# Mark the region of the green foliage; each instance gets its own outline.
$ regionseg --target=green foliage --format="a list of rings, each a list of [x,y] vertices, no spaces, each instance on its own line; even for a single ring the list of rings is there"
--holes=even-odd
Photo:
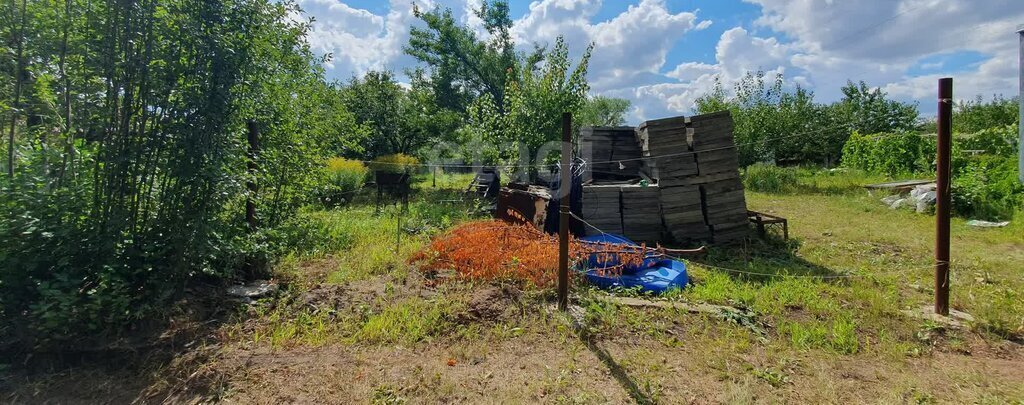
[[[329,205],[333,205],[345,201],[349,201],[354,197],[353,193],[362,188],[363,184],[366,180],[369,170],[361,161],[336,157],[328,160],[326,170],[327,170],[328,182],[321,196],[322,200]]]
[[[393,173],[408,173],[420,162],[414,157],[403,154],[393,154],[379,157],[371,162],[369,166],[372,170]]]
[[[16,150],[12,176],[0,180],[0,321],[12,326],[7,331],[26,344],[54,343],[76,336],[116,333],[168,310],[167,303],[197,278],[234,277],[236,270],[273,250],[263,232],[286,221],[321,186],[325,156],[358,152],[365,131],[343,107],[323,76],[322,59],[314,57],[304,39],[309,25],[291,19],[297,7],[289,2],[235,0],[214,2],[145,1],[123,4],[70,0],[63,2],[26,2],[25,29],[14,35],[22,51],[2,54],[3,94],[17,110],[11,117]],[[246,200],[254,201],[261,230],[251,234],[243,222]],[[250,160],[246,138],[250,127],[259,132],[257,152]],[[6,90],[9,82],[22,89],[17,96]]]
[[[854,132],[844,146],[842,163],[846,167],[881,173],[892,176],[920,173],[934,172],[934,165],[935,147],[934,138],[914,133],[883,133],[866,135]]]
[[[478,9],[474,10],[477,17],[481,19],[490,39],[485,41],[477,37],[474,28],[462,24],[453,17],[450,9],[436,9],[425,13],[414,5],[414,15],[425,23],[426,29],[414,26],[410,29],[410,40],[405,48],[406,53],[425,63],[432,69],[434,89],[441,107],[464,112],[472,99],[487,95],[499,110],[504,110],[508,78],[518,78],[520,67],[510,32],[512,25],[507,1],[483,1]],[[543,51],[538,49],[529,59],[539,60]]]
[[[954,141],[955,146],[960,150],[977,151],[987,154],[1010,157],[1016,156],[1018,148],[1019,139],[1018,124],[1013,122],[1013,124],[1004,126],[996,126],[965,134],[957,134]]]
[[[755,191],[771,193],[781,193],[793,191],[798,185],[798,181],[795,171],[773,165],[759,163],[747,167],[743,172],[743,180],[745,188]]]
[[[886,94],[877,88],[871,90],[863,81],[857,85],[849,83],[843,88],[844,98],[836,103],[826,105],[814,102],[814,94],[798,86],[789,91],[785,86],[780,74],[769,80],[764,71],[748,73],[735,84],[731,93],[726,91],[721,82],[717,82],[714,88],[695,102],[698,115],[728,109],[734,118],[734,133],[742,166],[757,162],[814,163],[830,166],[839,160],[850,131],[885,132],[908,130],[914,127],[918,113],[915,105],[905,104],[886,99]]]
[[[952,185],[952,206],[956,213],[974,218],[995,219],[1009,219],[1024,206],[1024,186],[1019,182],[1017,157],[984,155],[969,158],[963,166],[955,169]]]
[[[849,130],[864,133],[902,132],[914,130],[918,118],[918,112],[916,104],[907,104],[885,98],[888,95],[879,88],[869,88],[865,82],[854,83],[850,80],[842,89],[844,98],[832,106],[832,112],[837,120],[851,124]]]
[[[953,131],[959,133],[973,133],[993,128],[1005,127],[1010,125],[1019,124],[1019,99],[1015,97],[1008,99],[997,95],[987,102],[979,95],[976,99],[957,103],[954,108],[952,119]]]
[[[456,113],[438,107],[431,87],[419,71],[413,78],[411,89],[407,90],[398,84],[392,72],[370,71],[361,78],[352,78],[348,85],[340,91],[346,109],[353,112],[356,122],[370,129],[370,135],[365,141],[362,150],[363,156],[372,157],[395,153],[414,153],[429,142],[453,131],[458,124],[459,119]]]
[[[974,134],[954,136],[951,166],[952,178],[952,207],[958,215],[990,219],[1009,218],[1023,206],[1024,188],[1018,180],[1017,147],[1013,139],[1015,126],[985,130]],[[910,133],[861,135],[855,132],[844,147],[843,166],[894,176],[905,176],[934,173],[935,140],[933,136]]]
[[[470,129],[481,135],[481,139],[494,146],[525,145],[530,156],[534,156],[543,144],[561,139],[561,117],[564,112],[577,114],[585,103],[589,86],[586,80],[586,74],[593,45],[589,46],[573,70],[568,54],[568,47],[560,36],[551,51],[546,55],[546,61],[542,67],[523,64],[520,69],[523,73],[521,78],[510,80],[505,91],[506,97],[504,108],[488,95],[478,98],[470,109]],[[517,155],[523,151],[510,148],[491,150],[485,160],[511,161],[522,157]],[[547,155],[540,158],[553,158]]]
[[[594,96],[588,98],[576,117],[573,118],[579,126],[621,126],[626,124],[626,115],[629,109],[631,103],[625,99],[615,98],[600,96]]]
[[[740,162],[743,166],[763,161],[782,162],[814,161],[829,164],[838,158],[839,151],[845,132],[827,120],[828,115],[822,113],[823,106],[813,102],[813,93],[799,87],[791,92],[784,89],[781,75],[777,75],[769,82],[762,70],[755,73],[749,72],[735,84],[732,94],[727,93],[719,81],[712,91],[700,97],[696,102],[697,113],[702,114],[725,110],[730,111],[734,121],[734,135],[740,157]]]

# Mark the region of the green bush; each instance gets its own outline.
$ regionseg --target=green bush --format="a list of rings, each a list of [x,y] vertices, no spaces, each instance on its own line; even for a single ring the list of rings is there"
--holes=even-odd
[[[324,191],[321,196],[321,199],[326,205],[333,206],[345,201],[350,201],[353,193],[361,188],[366,180],[369,170],[361,161],[336,157],[328,160],[326,169],[328,180]]]
[[[842,164],[846,167],[881,173],[892,176],[915,173],[934,172],[935,142],[934,138],[919,134],[911,133],[896,133],[862,134],[854,132],[844,146],[843,151]]]
[[[1016,124],[978,131],[972,134],[955,135],[952,144],[951,168],[952,176],[952,203],[954,211],[961,216],[992,219],[1008,218],[1021,208],[1024,195],[1024,187],[1019,183],[1017,161],[1018,146]],[[907,133],[862,135],[855,132],[844,147],[843,166],[894,176],[935,172],[934,161],[936,154],[934,136]]]
[[[1012,157],[1016,157],[1019,140],[1018,124],[1014,124],[1001,127],[997,127],[981,130],[972,134],[960,135],[956,135],[953,141],[953,147],[961,150],[980,151],[985,154]]]
[[[746,189],[759,192],[776,193],[793,192],[798,185],[797,173],[793,170],[764,163],[757,163],[746,168],[743,174],[744,185]]]
[[[1018,180],[1018,163],[1016,157],[982,155],[965,159],[964,166],[955,172],[952,183],[952,207],[957,214],[970,217],[988,219],[1008,219],[1024,206],[1024,186]]]
[[[377,171],[393,173],[408,173],[411,169],[419,164],[419,161],[415,157],[399,153],[400,154],[395,154],[382,156],[375,159],[369,165],[372,170]]]

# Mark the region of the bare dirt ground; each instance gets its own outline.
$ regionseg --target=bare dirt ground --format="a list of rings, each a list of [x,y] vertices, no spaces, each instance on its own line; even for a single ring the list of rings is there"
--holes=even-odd
[[[937,341],[935,349],[916,357],[894,357],[874,352],[852,355],[793,350],[771,332],[765,341],[756,339],[746,328],[708,316],[654,308],[627,314],[663,324],[662,332],[651,334],[635,328],[572,329],[571,322],[551,310],[546,302],[521,298],[504,286],[471,285],[468,304],[452,317],[459,327],[416,343],[367,344],[337,341],[314,345],[298,343],[273,346],[225,335],[223,327],[211,332],[210,338],[166,360],[140,361],[125,368],[98,360],[103,366],[7,373],[3,383],[2,400],[13,403],[201,403],[214,402],[271,404],[284,403],[724,403],[1006,403],[1024,399],[1024,349],[1017,343],[1005,341],[994,343],[961,331],[964,343],[952,349]],[[370,286],[388,285],[394,280],[374,279],[343,286],[320,286],[303,295],[302,305],[330,305],[345,309],[376,302],[387,293]],[[401,293],[429,295],[428,289]]]

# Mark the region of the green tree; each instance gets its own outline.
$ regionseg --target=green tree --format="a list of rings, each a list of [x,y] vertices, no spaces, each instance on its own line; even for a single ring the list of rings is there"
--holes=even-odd
[[[408,90],[397,82],[393,73],[386,71],[369,71],[361,78],[353,78],[345,88],[341,90],[343,102],[355,116],[356,122],[369,128],[371,135],[364,141],[361,149],[366,157],[371,159],[379,156],[396,153],[415,154],[431,141],[450,137],[458,126],[461,118],[459,114],[439,106],[437,100],[436,89],[431,82],[426,79],[422,69],[409,72],[412,79]]]
[[[521,64],[510,33],[512,24],[507,1],[482,1],[480,8],[473,10],[483,22],[491,40],[481,40],[472,29],[456,21],[450,9],[439,8],[426,12],[414,7],[414,14],[426,24],[426,28],[411,27],[409,43],[405,47],[405,52],[430,66],[439,106],[463,112],[471,100],[486,94],[491,98],[500,111],[504,111],[507,79],[518,77],[520,67],[531,67],[540,60],[544,50],[539,48]]]
[[[403,115],[405,91],[396,81],[391,71],[369,71],[361,78],[353,77],[342,92],[345,105],[355,115],[357,122],[370,128],[371,136],[367,139],[363,148],[368,158],[394,153],[406,153],[403,139],[407,134],[404,128],[406,119]]]
[[[586,102],[589,86],[585,78],[593,45],[589,46],[574,69],[568,55],[568,47],[560,36],[541,67],[531,66],[529,60],[520,63],[521,78],[510,77],[505,90],[507,96],[504,112],[489,94],[478,98],[470,108],[470,126],[482,135],[482,139],[497,147],[489,158],[508,162],[515,161],[523,151],[533,156],[544,143],[561,140],[561,114],[567,111],[577,116]],[[525,145],[525,150],[510,148],[514,145]]]
[[[735,136],[742,165],[747,165],[759,161],[770,161],[778,163],[817,163],[831,166],[839,161],[845,143],[852,131],[866,133],[907,131],[916,127],[918,116],[916,105],[889,100],[880,89],[867,87],[865,83],[854,84],[850,82],[843,89],[844,99],[828,105],[816,103],[812,92],[797,86],[792,90],[786,90],[781,75],[768,82],[763,71],[749,72],[735,84],[732,94],[727,93],[719,81],[711,91],[696,100],[696,109],[699,114],[729,109],[735,121]]]
[[[626,115],[631,104],[628,100],[624,99],[599,96],[588,97],[578,116],[573,119],[578,122],[580,126],[623,126],[626,122]]]
[[[844,121],[850,123],[850,130],[866,134],[889,132],[912,131],[918,123],[919,115],[916,103],[910,104],[887,99],[887,94],[879,88],[871,88],[863,81],[856,83],[850,81],[841,89],[844,96],[832,109],[832,113]]]
[[[168,303],[187,285],[209,277],[231,277],[270,254],[267,232],[307,202],[323,174],[323,160],[336,148],[357,148],[364,133],[324,79],[321,58],[314,57],[305,40],[309,24],[294,21],[295,4],[266,0],[230,0],[211,2],[176,0],[130,0],[115,2],[79,0],[43,0],[0,4],[5,38],[0,64],[0,91],[5,97],[5,118],[5,135],[14,135],[12,178],[4,175],[0,184],[0,318],[7,332],[29,345],[76,335],[102,336],[100,332],[116,333],[132,323],[166,312]],[[245,200],[255,200],[261,229],[254,232],[243,222]],[[259,151],[250,157],[246,140],[249,121],[260,131]],[[18,102],[13,103],[17,84],[23,87]]]
[[[1019,97],[1006,98],[997,95],[986,101],[979,95],[973,100],[958,102],[955,106],[952,119],[953,131],[960,133],[973,133],[987,129],[1003,127],[1019,123]]]
[[[742,165],[748,165],[759,161],[786,162],[817,161],[830,160],[829,156],[837,156],[842,144],[834,145],[833,135],[827,128],[828,122],[822,118],[823,106],[814,102],[814,94],[798,86],[792,91],[785,91],[781,74],[767,80],[764,71],[748,73],[735,84],[732,95],[727,93],[719,80],[711,91],[696,100],[696,112],[702,114],[725,110],[730,111],[734,121],[734,135]]]

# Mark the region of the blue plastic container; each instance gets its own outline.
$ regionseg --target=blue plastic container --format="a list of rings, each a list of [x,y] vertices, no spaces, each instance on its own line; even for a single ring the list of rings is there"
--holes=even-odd
[[[683,288],[688,282],[688,278],[685,263],[675,260],[652,257],[646,258],[641,266],[627,266],[623,268],[621,276],[606,276],[600,275],[600,269],[619,265],[618,261],[599,263],[597,254],[592,254],[589,258],[583,271],[588,282],[603,289],[640,287],[641,291],[651,292],[656,294],[661,293],[673,288]],[[638,246],[636,243],[620,235],[606,234],[583,237],[582,241],[622,244],[626,245]]]

